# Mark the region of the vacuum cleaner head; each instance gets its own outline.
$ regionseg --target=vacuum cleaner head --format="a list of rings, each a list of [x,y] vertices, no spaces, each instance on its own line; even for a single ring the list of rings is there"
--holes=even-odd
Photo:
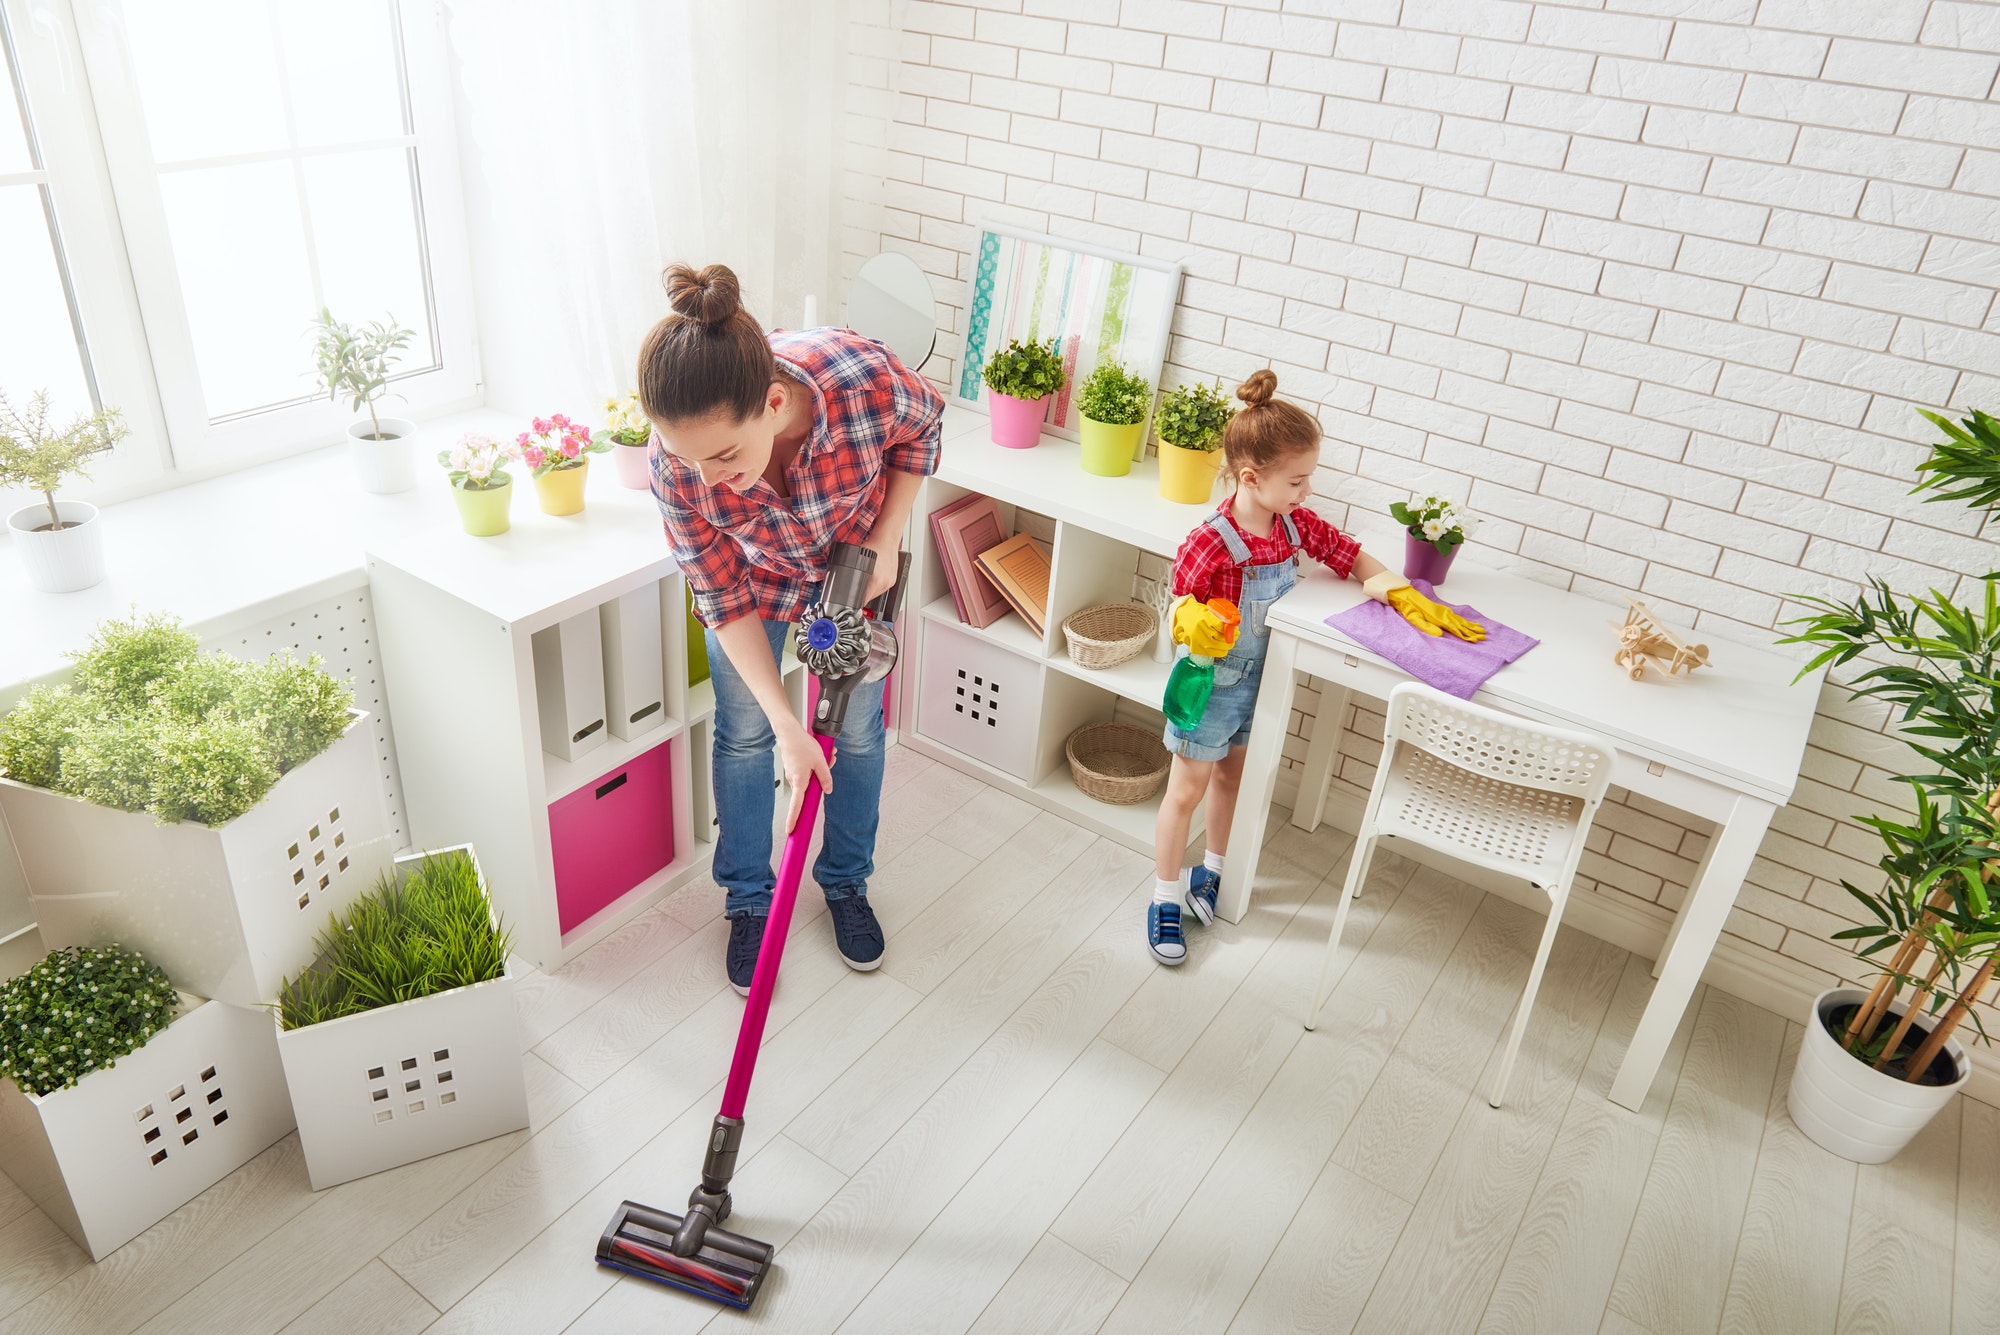
[[[683,1258],[672,1251],[675,1237],[682,1227],[682,1218],[628,1201],[622,1203],[599,1241],[596,1254],[597,1263],[734,1307],[748,1309],[772,1265],[772,1246],[717,1227],[707,1227],[694,1254]]]

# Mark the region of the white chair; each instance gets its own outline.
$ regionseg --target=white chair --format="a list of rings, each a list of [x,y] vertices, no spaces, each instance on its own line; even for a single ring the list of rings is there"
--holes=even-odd
[[[1500,1107],[1592,820],[1608,788],[1614,750],[1604,739],[1585,733],[1538,726],[1492,709],[1462,701],[1422,684],[1404,683],[1390,692],[1383,750],[1350,863],[1306,1028],[1313,1030],[1331,987],[1341,936],[1352,899],[1366,879],[1377,840],[1385,836],[1404,838],[1496,872],[1523,877],[1550,897],[1548,917],[1488,1102]]]

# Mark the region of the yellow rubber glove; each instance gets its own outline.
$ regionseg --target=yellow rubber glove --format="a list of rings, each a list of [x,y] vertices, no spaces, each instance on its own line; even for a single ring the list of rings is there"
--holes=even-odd
[[[1240,613],[1232,601],[1220,597],[1203,603],[1185,594],[1174,607],[1172,618],[1172,635],[1175,643],[1187,645],[1193,654],[1216,658],[1225,657],[1236,641],[1240,628]]]
[[[1447,606],[1427,597],[1411,585],[1405,584],[1400,587],[1388,590],[1386,594],[1387,603],[1417,629],[1427,635],[1435,637],[1448,633],[1464,641],[1477,642],[1486,638],[1484,625],[1469,621]]]

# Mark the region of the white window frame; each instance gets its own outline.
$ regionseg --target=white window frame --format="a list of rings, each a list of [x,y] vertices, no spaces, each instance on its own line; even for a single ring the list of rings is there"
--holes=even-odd
[[[72,270],[105,267],[128,275],[132,315],[149,355],[155,417],[163,424],[173,484],[336,443],[356,414],[343,402],[302,396],[300,401],[212,423],[205,401],[160,191],[145,128],[119,0],[33,0],[33,13],[52,15],[73,34],[70,54],[81,52],[81,70],[69,76],[64,119],[74,122],[60,156],[95,163],[109,186],[122,236],[93,237],[89,250],[72,249]],[[397,5],[412,126],[415,143],[439,369],[395,377],[382,405],[395,415],[428,416],[477,406],[481,390],[443,16],[435,0],[399,0]],[[30,8],[30,0],[2,0],[11,16]],[[32,87],[31,105],[52,95],[46,88]],[[370,320],[380,312],[352,312],[343,318]],[[63,218],[67,201],[58,193],[58,215]],[[45,160],[59,156],[45,143]],[[308,337],[303,320],[296,336]]]

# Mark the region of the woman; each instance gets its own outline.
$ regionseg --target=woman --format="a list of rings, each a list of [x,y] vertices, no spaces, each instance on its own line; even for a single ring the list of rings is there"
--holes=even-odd
[[[773,747],[793,796],[787,831],[796,821],[808,778],[817,777],[826,793],[823,846],[812,871],[826,897],[841,956],[857,971],[878,968],[886,942],[867,900],[884,764],[884,725],[879,692],[857,693],[837,743],[840,782],[785,697],[778,666],[786,636],[821,584],[833,542],[864,544],[877,553],[869,599],[894,585],[901,538],[923,476],[937,469],[943,398],[882,344],[841,328],[767,333],[741,305],[737,278],[727,267],[673,265],[663,277],[673,312],[647,333],[637,366],[640,403],[655,428],[654,487],[667,533],[704,625],[716,698],[713,784],[720,827],[712,874],[726,893],[725,913],[732,923],[725,965],[732,987],[747,995],[772,895]]]

